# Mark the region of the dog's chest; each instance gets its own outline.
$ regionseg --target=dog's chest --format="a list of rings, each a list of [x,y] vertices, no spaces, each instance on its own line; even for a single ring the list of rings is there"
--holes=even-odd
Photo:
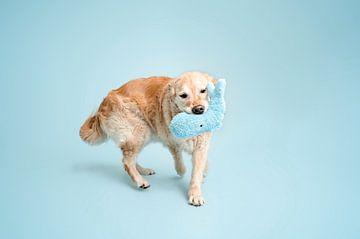
[[[190,154],[193,152],[194,146],[194,142],[191,140],[187,140],[183,142],[180,145],[180,146],[182,149]]]
[[[193,152],[194,146],[194,139],[179,139],[172,136],[167,136],[167,137],[163,135],[152,135],[150,142],[160,142],[166,146],[172,145],[191,154]]]
[[[173,146],[174,145],[175,145],[182,150],[183,150],[190,154],[193,152],[194,146],[194,140],[192,139],[179,139],[172,137]]]

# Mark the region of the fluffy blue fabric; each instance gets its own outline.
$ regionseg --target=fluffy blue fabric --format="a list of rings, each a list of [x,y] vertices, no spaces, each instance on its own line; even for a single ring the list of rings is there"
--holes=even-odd
[[[170,123],[169,128],[173,135],[178,138],[188,138],[193,137],[200,134],[204,132],[214,131],[222,126],[222,121],[224,117],[225,109],[225,104],[224,95],[225,91],[226,83],[225,79],[219,79],[214,89],[213,83],[208,85],[208,92],[210,96],[210,101],[208,109],[204,114],[199,115],[193,114],[189,114],[185,112],[180,113],[175,116]]]

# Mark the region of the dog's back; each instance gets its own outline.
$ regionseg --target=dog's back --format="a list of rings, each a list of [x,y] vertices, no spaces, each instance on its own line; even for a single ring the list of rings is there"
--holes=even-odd
[[[110,91],[101,103],[97,112],[89,117],[82,126],[80,130],[80,137],[86,142],[90,144],[99,144],[105,141],[109,137],[115,140],[117,144],[121,143],[123,137],[119,137],[122,135],[129,137],[126,131],[133,125],[135,126],[140,124],[149,127],[149,129],[156,129],[156,122],[160,116],[159,102],[166,86],[172,78],[166,77],[150,77],[148,78],[144,78],[132,80],[115,90]],[[123,126],[124,130],[120,130]]]

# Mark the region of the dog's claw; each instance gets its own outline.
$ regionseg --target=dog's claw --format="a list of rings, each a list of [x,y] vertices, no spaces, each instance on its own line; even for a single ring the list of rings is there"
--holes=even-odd
[[[150,184],[146,185],[147,184],[141,184],[143,185],[139,186],[139,188],[144,189],[146,189],[150,187]]]
[[[190,206],[191,205],[197,207],[202,206],[205,202],[205,200],[200,195],[198,196],[191,195],[188,202]]]

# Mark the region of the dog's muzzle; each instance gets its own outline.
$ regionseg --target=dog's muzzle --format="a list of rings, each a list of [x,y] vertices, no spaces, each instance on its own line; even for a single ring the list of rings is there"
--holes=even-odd
[[[192,113],[197,114],[203,114],[205,110],[205,107],[203,105],[199,105],[192,108]]]

